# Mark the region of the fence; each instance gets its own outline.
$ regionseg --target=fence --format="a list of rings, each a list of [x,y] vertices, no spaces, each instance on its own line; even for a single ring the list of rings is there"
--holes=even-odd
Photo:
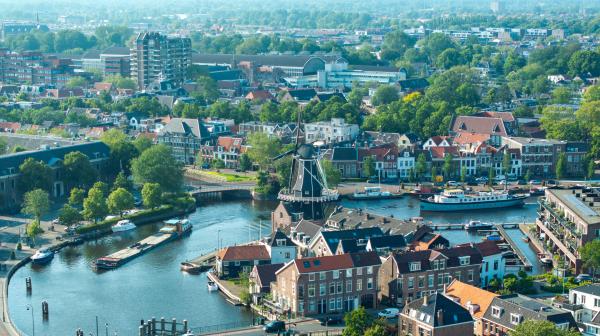
[[[219,332],[228,331],[247,328],[253,326],[253,323],[250,321],[235,321],[237,322],[226,323],[207,326],[190,328],[193,333],[199,335],[211,334]]]

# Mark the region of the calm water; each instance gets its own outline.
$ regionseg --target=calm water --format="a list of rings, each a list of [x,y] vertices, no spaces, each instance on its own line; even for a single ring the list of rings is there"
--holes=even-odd
[[[95,331],[95,319],[98,315],[101,336],[105,331],[105,323],[109,324],[109,335],[135,335],[140,320],[163,316],[169,320],[174,317],[179,320],[188,319],[191,328],[246,320],[250,321],[251,315],[242,308],[232,306],[226,302],[220,294],[207,292],[205,275],[194,276],[180,272],[178,263],[218,248],[218,236],[222,246],[258,239],[260,233],[267,235],[270,229],[270,213],[275,203],[242,201],[236,202],[214,203],[209,206],[199,208],[189,218],[194,225],[194,229],[190,237],[170,243],[133,260],[117,270],[101,273],[94,273],[89,265],[92,260],[111,253],[155,232],[159,228],[159,224],[141,227],[133,232],[110,236],[80,246],[62,250],[49,265],[42,267],[26,266],[15,274],[10,285],[9,300],[11,316],[17,327],[27,334],[31,334],[31,313],[25,309],[28,303],[34,306],[36,335],[56,336],[61,335],[74,335],[76,328],[81,328],[88,334]],[[497,222],[531,222],[535,217],[536,208],[533,199],[525,207],[521,208],[457,214],[424,214],[425,220],[437,223],[463,223],[473,219]],[[358,207],[383,215],[393,214],[396,218],[407,218],[419,215],[418,200],[408,197],[399,199],[371,202],[357,202],[343,201],[343,206]],[[442,232],[453,244],[481,241],[482,237],[458,230]],[[535,254],[519,237],[523,234],[517,230],[508,230],[536,267]],[[49,301],[50,317],[48,321],[42,321],[40,305],[43,300]],[[32,277],[33,291],[31,297],[25,294],[25,277]]]

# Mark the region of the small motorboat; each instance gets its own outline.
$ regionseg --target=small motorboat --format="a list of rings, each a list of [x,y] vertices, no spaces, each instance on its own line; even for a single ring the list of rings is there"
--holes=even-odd
[[[545,265],[550,266],[553,264],[553,260],[552,258],[547,256],[548,255],[540,254],[539,257],[541,263]]]
[[[54,255],[54,251],[47,249],[40,249],[30,258],[33,264],[44,264],[49,262],[53,259]]]
[[[194,264],[190,262],[182,262],[180,267],[181,271],[183,271],[192,274],[196,274],[200,273],[201,269],[202,268],[198,265]]]
[[[485,240],[490,241],[499,241],[503,240],[502,236],[498,234],[490,234],[485,237]]]
[[[218,284],[217,284],[213,281],[208,281],[207,288],[209,292],[211,292],[218,291],[219,289]]]
[[[465,224],[464,229],[470,231],[486,230],[489,229],[493,228],[493,224],[489,223],[485,223],[478,220],[472,220],[467,224]]]
[[[116,233],[117,232],[122,232],[132,230],[136,228],[135,224],[126,218],[125,220],[121,220],[111,227],[112,231]]]
[[[530,240],[529,236],[523,236],[522,239],[524,242],[529,243],[530,241]]]

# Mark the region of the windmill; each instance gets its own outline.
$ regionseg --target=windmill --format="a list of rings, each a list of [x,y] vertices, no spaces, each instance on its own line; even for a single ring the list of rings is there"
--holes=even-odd
[[[288,203],[293,208],[295,213],[302,213],[303,219],[318,220],[324,219],[324,207],[326,203],[338,200],[339,195],[336,190],[329,189],[324,172],[320,163],[319,156],[312,144],[303,144],[299,145],[300,121],[300,113],[297,122],[295,148],[273,158],[274,161],[290,155],[293,157],[292,167],[289,179],[288,188],[282,189],[277,196],[280,201]]]

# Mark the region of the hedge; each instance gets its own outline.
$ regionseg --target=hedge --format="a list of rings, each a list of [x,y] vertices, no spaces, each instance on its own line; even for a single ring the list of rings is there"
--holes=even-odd
[[[123,219],[128,219],[134,222],[142,222],[153,217],[174,211],[174,207],[171,205],[165,205],[155,209],[146,209],[131,215],[126,215],[121,218],[119,217],[107,220],[102,221],[84,226],[77,229],[76,231],[78,234],[82,234],[87,233],[93,231],[97,231],[108,230],[111,226],[115,224],[119,221]]]

